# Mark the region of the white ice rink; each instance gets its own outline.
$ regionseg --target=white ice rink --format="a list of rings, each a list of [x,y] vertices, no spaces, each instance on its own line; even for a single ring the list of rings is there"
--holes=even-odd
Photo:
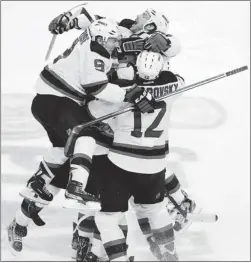
[[[175,170],[185,187],[205,212],[213,212],[219,214],[219,221],[215,224],[193,224],[184,235],[177,239],[177,248],[181,261],[250,261],[250,255],[250,70],[189,91],[177,99],[173,107],[170,135],[170,168]],[[2,92],[1,115],[2,138],[1,175],[1,261],[69,261],[71,252],[70,248],[72,220],[76,218],[76,213],[61,208],[63,193],[56,197],[52,205],[40,213],[47,223],[44,227],[30,226],[28,236],[25,240],[23,253],[16,257],[11,255],[4,240],[4,231],[22,201],[18,194],[28,179],[35,171],[41,156],[45,153],[48,142],[42,129],[31,116],[30,107],[34,83],[44,64],[44,59],[51,37],[47,29],[49,23],[55,16],[79,3],[75,1],[42,2],[6,2],[1,2],[1,41],[2,71],[1,86]],[[170,21],[170,33],[179,38],[182,44],[182,53],[171,61],[172,70],[185,77],[187,85],[244,65],[250,66],[250,2],[233,1],[229,2],[181,2],[168,1],[158,2],[131,2],[90,2],[86,8],[92,13],[110,17],[119,20],[125,17],[132,18],[147,7],[152,7],[165,12]],[[129,213],[129,253],[135,256],[136,261],[150,261],[154,259],[148,251],[146,243],[134,219],[133,215]],[[58,36],[52,54],[52,59],[68,46],[80,32],[75,31]]]

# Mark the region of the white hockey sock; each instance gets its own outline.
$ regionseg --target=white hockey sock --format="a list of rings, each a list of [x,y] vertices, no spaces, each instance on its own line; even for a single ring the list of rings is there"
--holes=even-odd
[[[122,212],[116,212],[112,213],[100,212],[100,211],[96,213],[95,217],[95,221],[98,228],[100,232],[101,238],[108,256],[110,261],[127,261],[127,253],[126,240],[122,231],[119,226],[120,219],[123,214]]]
[[[62,165],[66,162],[68,158],[64,156],[64,148],[60,147],[50,147],[47,152],[44,156],[42,163],[44,167],[47,172],[47,174],[43,174],[42,177],[45,181],[47,185],[50,183],[55,176],[51,170],[51,169],[60,167]]]
[[[31,219],[26,216],[21,210],[21,208],[17,210],[16,213],[15,217],[16,221],[19,225],[27,227]]]
[[[97,226],[94,231],[94,234],[92,244],[91,252],[99,258],[103,258],[108,257],[103,244],[101,238],[99,230],[98,231]]]
[[[163,201],[162,203],[143,205],[136,205],[134,206],[140,227],[142,231],[146,238],[153,235],[153,240],[160,248],[162,255],[166,250],[165,246],[174,240],[174,233],[173,229],[172,220],[170,216],[165,208]],[[156,258],[158,256],[152,252]]]
[[[78,216],[77,227],[79,235],[79,236],[86,237],[90,239],[90,242],[92,242],[93,235],[95,227],[96,227],[94,219],[95,211],[87,211],[83,214],[84,213],[79,213]]]
[[[84,137],[80,137],[76,140],[73,157],[71,159],[71,172],[72,176],[71,180],[81,182],[83,185],[83,189],[84,189],[87,183],[91,167],[92,161],[92,157],[96,147],[96,143],[94,139],[92,137],[86,136],[82,136]]]

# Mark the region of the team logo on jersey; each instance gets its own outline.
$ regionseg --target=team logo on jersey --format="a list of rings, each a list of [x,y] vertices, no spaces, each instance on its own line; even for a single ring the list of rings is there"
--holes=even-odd
[[[146,89],[154,98],[155,99],[160,98],[177,90],[178,86],[178,83],[171,83],[166,85],[160,86],[150,87],[146,87]]]

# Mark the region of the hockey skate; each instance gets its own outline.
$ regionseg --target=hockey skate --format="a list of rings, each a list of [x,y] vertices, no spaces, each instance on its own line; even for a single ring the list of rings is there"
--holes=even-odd
[[[8,244],[13,255],[17,255],[18,253],[22,251],[23,247],[23,243],[22,238],[27,236],[27,227],[22,226],[16,223],[15,218],[7,228],[7,230]]]
[[[77,228],[77,224],[73,222],[73,234],[71,246],[72,248],[72,259],[76,260],[77,256],[77,252],[79,240],[79,236]]]
[[[21,196],[30,200],[35,201],[32,196],[35,196],[35,198],[39,197],[38,201],[36,201],[46,205],[53,199],[53,195],[47,190],[45,180],[41,177],[44,175],[48,177],[52,177],[51,176],[48,171],[48,170],[43,163],[42,161],[39,166],[39,168],[37,172],[31,177],[27,183],[27,187],[22,191],[20,193]],[[37,194],[35,195],[28,190],[31,189]]]
[[[77,251],[76,261],[82,262],[85,261],[93,261],[91,260],[85,260],[87,255],[90,250],[91,246],[89,238],[80,236],[78,236]]]
[[[67,188],[65,192],[65,201],[63,205],[64,208],[77,209],[82,209],[99,210],[100,208],[100,203],[99,199],[95,196],[87,192],[82,189],[83,188],[82,183],[72,180],[73,181],[70,180],[68,184]]]
[[[148,242],[150,246],[150,250],[155,257],[159,260],[161,260],[162,257],[161,252],[161,251],[158,245],[154,240],[153,236],[149,236],[147,239]]]
[[[179,261],[178,258],[178,256],[175,249],[174,242],[171,242],[166,245],[165,244],[166,253],[165,251],[160,260],[161,261],[170,262],[170,261],[172,262]]]
[[[39,197],[39,196],[30,186],[26,186],[24,189],[19,192],[19,195],[24,198],[30,200],[32,202],[38,203],[43,205],[47,205],[51,202],[47,200],[45,200],[43,199]]]
[[[147,239],[148,242],[150,246],[150,249],[153,255],[160,261],[178,261],[178,257],[176,252],[175,250],[174,243],[172,242],[168,243],[170,244],[165,245],[165,250],[167,250],[163,253],[161,253],[161,250],[159,246],[155,241],[153,236],[149,236]]]

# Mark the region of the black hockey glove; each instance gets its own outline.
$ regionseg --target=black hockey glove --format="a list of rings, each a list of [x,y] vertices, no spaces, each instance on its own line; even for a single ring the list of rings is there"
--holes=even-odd
[[[121,51],[124,55],[127,54],[131,54],[140,53],[144,48],[145,40],[140,38],[123,38],[121,41],[121,45],[120,47]]]
[[[71,12],[67,12],[67,13],[60,14],[60,15],[53,19],[49,25],[48,30],[53,34],[61,34],[68,31],[69,30],[73,28],[77,25],[78,21],[77,17],[71,20],[70,17],[72,16]]]
[[[164,52],[170,48],[171,46],[171,42],[166,36],[162,34],[157,32],[149,37],[149,39],[147,39],[146,43],[144,46],[144,48],[148,51],[156,52],[159,53]]]
[[[143,113],[153,113],[155,108],[155,104],[156,102],[150,93],[143,88],[144,87],[139,87],[135,84],[132,89],[128,90],[125,96],[125,101],[135,104],[136,107]]]

